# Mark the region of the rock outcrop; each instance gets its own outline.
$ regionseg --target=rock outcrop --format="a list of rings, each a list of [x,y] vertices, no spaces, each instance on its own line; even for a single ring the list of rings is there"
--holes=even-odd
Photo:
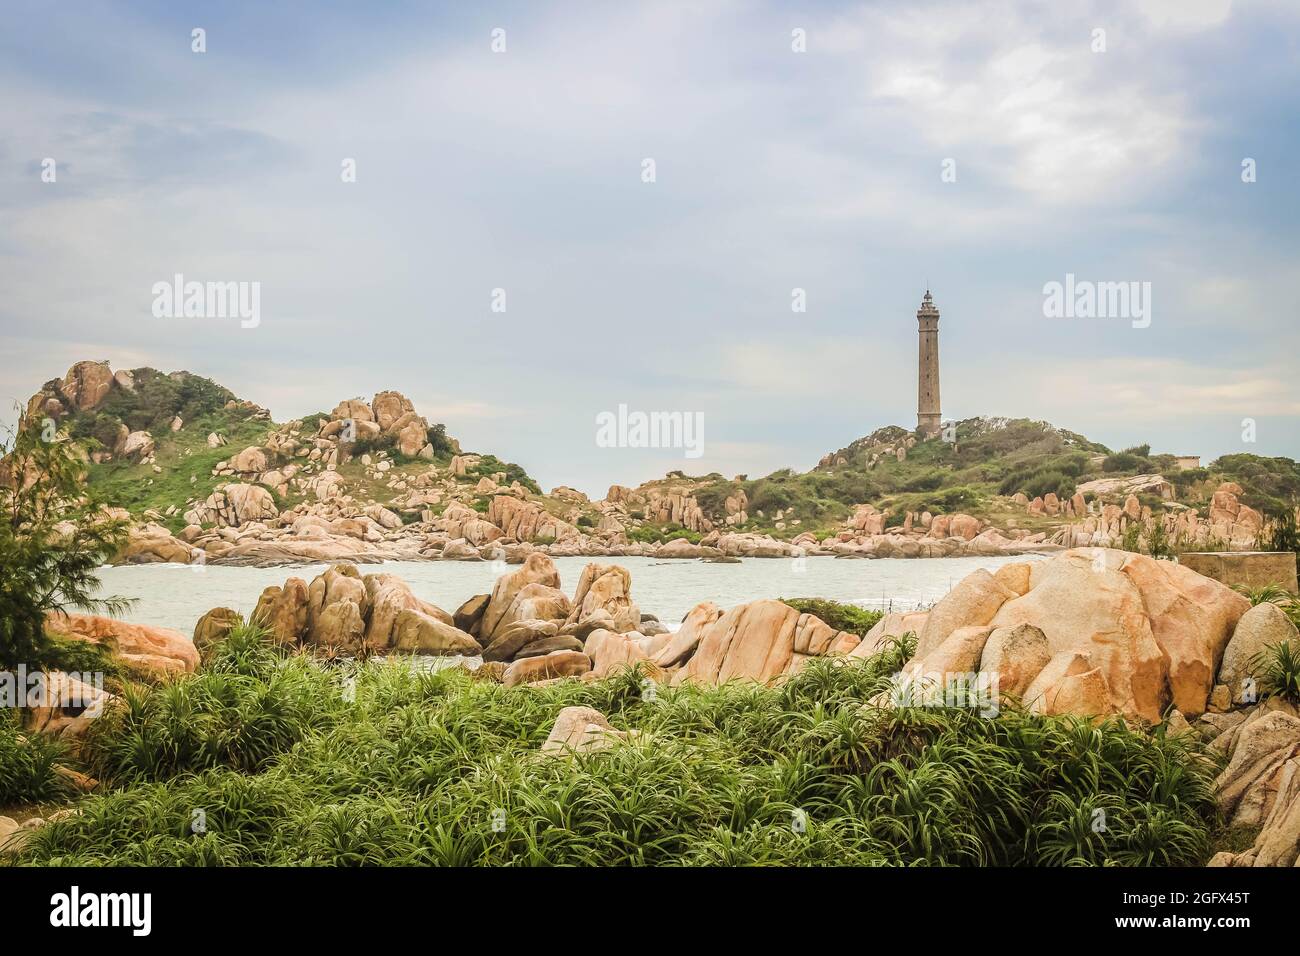
[[[1000,639],[977,668],[987,673],[1007,672],[1006,694],[1023,685],[1026,704],[1047,713],[1120,714],[1155,724],[1170,703],[1190,717],[1205,712],[1225,648],[1249,602],[1227,587],[1180,566],[1141,555],[1104,549],[1078,549],[1032,565],[1024,594],[982,570],[968,576],[931,610],[921,631],[913,671],[948,673],[950,663],[967,661],[971,647],[981,639],[977,629],[985,629],[985,642],[997,631],[1028,625],[1043,633],[1050,659],[1043,663],[1041,641]],[[1008,572],[1006,583],[1018,584]]]
[[[76,613],[58,613],[47,616],[46,627],[51,633],[104,646],[131,670],[156,677],[192,672],[199,666],[200,654],[190,637],[172,629],[130,623],[102,616]]]

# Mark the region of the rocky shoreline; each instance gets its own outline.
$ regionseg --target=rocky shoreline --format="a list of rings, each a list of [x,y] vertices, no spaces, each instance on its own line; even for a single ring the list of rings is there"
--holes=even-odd
[[[605,679],[636,666],[648,684],[781,682],[815,659],[864,660],[910,640],[916,648],[888,694],[867,707],[946,706],[952,678],[991,677],[989,704],[1051,716],[1120,717],[1136,726],[1195,736],[1226,761],[1214,787],[1226,821],[1255,834],[1254,843],[1239,852],[1220,852],[1212,866],[1294,865],[1300,843],[1300,710],[1284,696],[1268,696],[1263,651],[1286,644],[1300,654],[1300,633],[1277,604],[1252,602],[1227,586],[1176,564],[1117,550],[1086,548],[1067,551],[1044,561],[1014,563],[969,574],[928,611],[886,614],[865,633],[844,632],[782,600],[761,599],[726,609],[706,601],[691,609],[674,632],[641,609],[633,599],[631,574],[619,565],[587,564],[569,597],[549,556],[535,552],[497,580],[491,592],[474,596],[450,612],[422,600],[395,574],[363,574],[352,564],[336,564],[309,581],[293,577],[262,592],[253,615],[276,645],[322,658],[419,655],[465,660],[481,678],[513,686]],[[194,636],[78,614],[51,621],[55,633],[113,646],[130,668],[166,679],[192,671],[242,620],[229,608],[214,608],[197,621]],[[615,746],[621,737],[600,732],[603,717],[584,711],[552,735],[601,747]],[[61,712],[57,700],[35,716],[42,730],[75,738],[88,727],[80,712]]]

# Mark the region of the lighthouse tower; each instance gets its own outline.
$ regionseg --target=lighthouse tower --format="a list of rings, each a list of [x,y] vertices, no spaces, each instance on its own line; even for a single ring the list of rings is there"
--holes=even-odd
[[[939,313],[932,300],[931,293],[927,290],[917,314],[919,330],[918,391],[918,430],[925,438],[937,435],[941,429],[938,329]]]

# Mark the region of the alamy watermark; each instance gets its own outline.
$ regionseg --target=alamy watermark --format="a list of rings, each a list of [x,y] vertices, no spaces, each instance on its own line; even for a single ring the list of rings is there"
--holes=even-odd
[[[627,404],[619,404],[617,412],[603,411],[596,415],[596,445],[602,448],[682,448],[687,459],[701,458],[703,452],[703,414],[699,412],[653,412],[629,411]]]
[[[1073,273],[1066,273],[1065,282],[1051,281],[1043,286],[1044,303],[1043,311],[1046,318],[1109,318],[1130,319],[1134,328],[1148,328],[1152,322],[1151,281],[1096,282],[1089,280],[1077,280]]]
[[[162,281],[154,283],[151,290],[153,295],[152,314],[157,318],[239,318],[242,328],[257,328],[260,324],[260,281],[186,281],[182,274],[177,273],[170,282]]]
[[[103,672],[61,672],[54,676],[41,671],[28,671],[25,664],[19,664],[15,671],[0,671],[0,708],[84,708],[83,716],[98,717],[102,711],[105,698]]]
[[[889,696],[890,703],[896,707],[944,707],[974,709],[984,718],[993,718],[999,715],[999,680],[996,672],[969,672],[909,674],[902,672],[892,675]]]

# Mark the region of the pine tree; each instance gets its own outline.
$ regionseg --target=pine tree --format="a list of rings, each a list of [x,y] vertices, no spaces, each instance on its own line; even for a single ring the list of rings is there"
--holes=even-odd
[[[20,421],[18,428],[0,439],[0,667],[8,668],[39,663],[48,644],[43,625],[47,614],[71,608],[115,614],[123,611],[129,603],[119,598],[99,598],[97,570],[118,552],[126,535],[126,522],[90,502],[85,483],[86,469],[65,434],[56,433],[49,419]]]

